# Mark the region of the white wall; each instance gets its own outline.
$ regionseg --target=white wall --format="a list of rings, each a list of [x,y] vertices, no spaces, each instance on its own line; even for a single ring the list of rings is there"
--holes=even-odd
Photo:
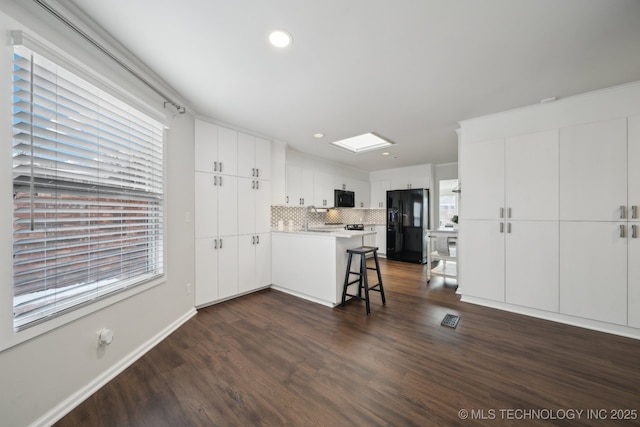
[[[193,296],[186,293],[186,283],[194,284],[194,256],[193,223],[186,222],[187,212],[193,212],[194,204],[193,182],[194,136],[194,119],[186,114],[169,117],[170,128],[167,142],[166,165],[166,282],[16,345],[0,352],[0,424],[8,426],[45,425],[53,422],[119,372],[146,350],[195,313]],[[12,320],[12,262],[11,145],[11,49],[4,40],[0,45],[0,172],[0,228],[0,337],[10,336]],[[91,50],[45,14],[26,12],[23,8],[34,7],[32,1],[3,1],[0,5],[0,34],[5,35],[8,30],[23,29],[64,46],[69,53],[105,73],[134,93],[141,85]],[[113,329],[114,339],[110,346],[98,347],[96,331],[105,327]],[[162,109],[162,101],[141,88],[139,92],[156,108]]]

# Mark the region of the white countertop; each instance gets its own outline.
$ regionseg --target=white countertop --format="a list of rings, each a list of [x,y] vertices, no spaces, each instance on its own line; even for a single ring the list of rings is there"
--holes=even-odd
[[[340,238],[348,238],[357,237],[376,234],[376,231],[364,230],[347,230],[343,229],[327,230],[315,231],[293,230],[288,230],[273,230],[272,233],[292,234],[303,235],[307,235],[317,237]]]

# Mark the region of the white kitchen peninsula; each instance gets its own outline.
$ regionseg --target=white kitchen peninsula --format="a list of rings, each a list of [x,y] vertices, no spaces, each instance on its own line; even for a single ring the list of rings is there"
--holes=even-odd
[[[376,231],[344,230],[337,231],[272,231],[272,288],[318,303],[332,307],[340,303],[346,268],[347,257],[346,250],[362,246],[364,236],[376,234]]]

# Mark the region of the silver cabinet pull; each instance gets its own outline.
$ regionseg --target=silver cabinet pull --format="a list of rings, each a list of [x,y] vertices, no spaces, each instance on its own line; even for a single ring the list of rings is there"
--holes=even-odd
[[[255,189],[255,181],[252,180],[252,189]]]
[[[503,233],[504,231],[504,223],[502,222],[500,222],[500,233]]]
[[[253,177],[257,176],[255,175],[256,173],[256,169],[254,168],[252,168],[252,177]]]
[[[509,206],[509,208],[507,208],[507,218],[511,218],[511,214],[512,210]]]
[[[256,244],[259,244],[260,243],[259,236],[256,236]]]
[[[221,239],[219,239],[219,248],[222,249],[223,247],[223,240]]]
[[[636,237],[637,239],[637,225],[632,225],[632,233],[631,237],[635,239]]]
[[[626,237],[626,229],[625,225],[620,225],[620,237],[622,238]]]
[[[214,186],[217,186],[218,184],[218,176],[216,176],[218,175],[214,176]]]
[[[507,233],[511,233],[511,223],[507,223]]]
[[[214,172],[217,172],[217,161],[215,161],[213,162],[214,166]]]
[[[214,249],[217,250],[218,248],[218,239],[214,239]]]
[[[626,217],[626,207],[625,205],[621,205],[620,208],[620,219],[625,219]]]
[[[256,243],[256,236],[252,236],[252,244],[255,245]]]
[[[286,196],[286,204],[290,203],[289,202],[289,196]]]
[[[632,205],[634,206],[631,206],[631,210],[632,214],[631,215],[632,219],[637,219],[637,215],[638,207],[636,205]]]
[[[504,218],[504,209],[502,206],[500,209],[500,218]]]
[[[223,178],[221,175],[219,178],[219,186],[222,186],[223,184]]]
[[[221,162],[219,162],[219,172],[223,172],[223,163]]]
[[[256,181],[256,189],[259,190],[260,186],[259,185],[259,181]]]
[[[259,168],[256,168],[256,177],[257,177],[261,176],[259,175],[260,173]]]

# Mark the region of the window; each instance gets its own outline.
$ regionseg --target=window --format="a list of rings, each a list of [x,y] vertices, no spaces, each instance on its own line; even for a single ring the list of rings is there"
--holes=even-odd
[[[14,46],[13,77],[13,247],[14,329],[19,330],[119,291],[160,276],[164,273],[163,256],[163,158],[164,126],[158,122],[52,62],[22,46]]]

